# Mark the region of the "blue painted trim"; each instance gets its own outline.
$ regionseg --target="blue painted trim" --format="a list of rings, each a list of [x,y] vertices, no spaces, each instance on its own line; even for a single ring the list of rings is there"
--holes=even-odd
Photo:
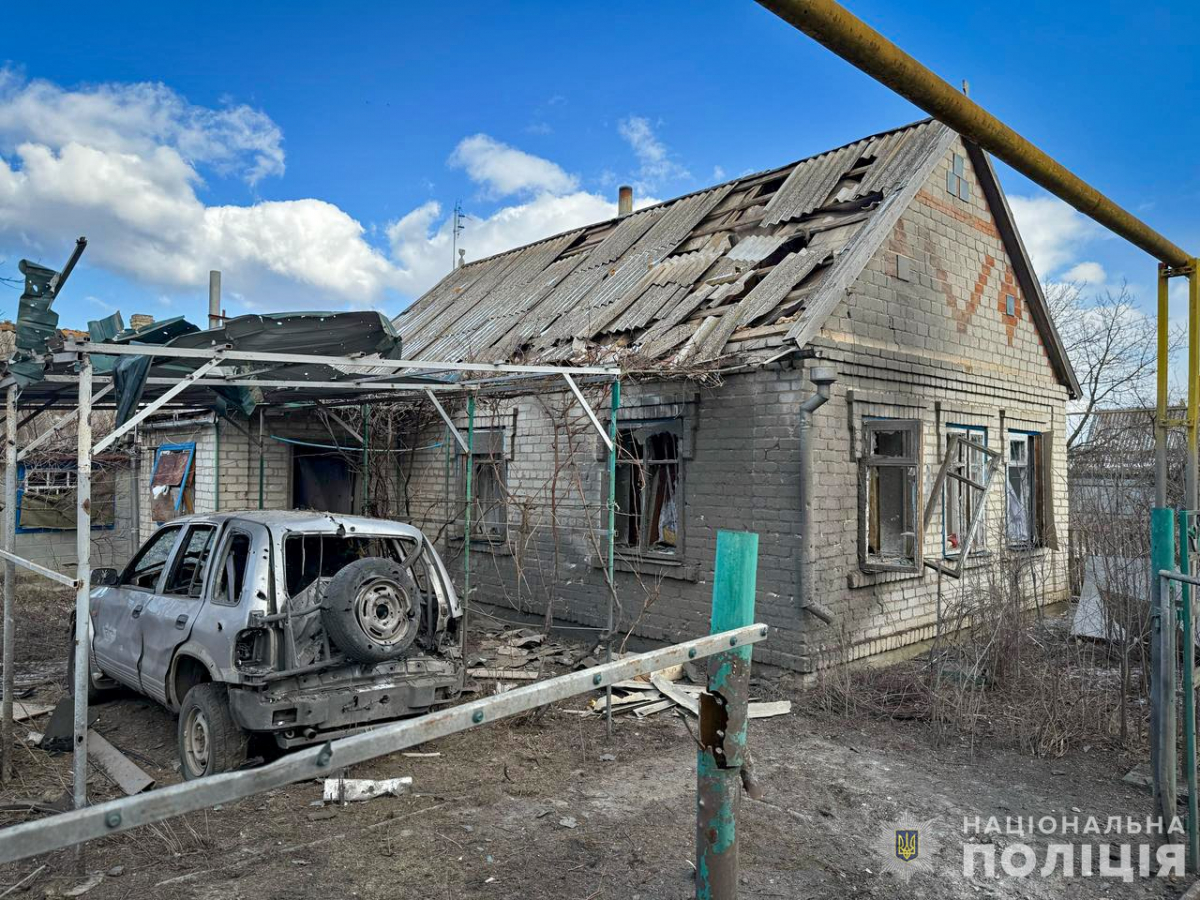
[[[174,506],[175,512],[179,512],[185,488],[188,482],[194,459],[196,447],[195,441],[177,444],[162,444],[155,448],[155,458],[151,473],[150,484],[153,485],[162,452],[188,451],[188,461],[183,474],[179,490],[177,494]]]

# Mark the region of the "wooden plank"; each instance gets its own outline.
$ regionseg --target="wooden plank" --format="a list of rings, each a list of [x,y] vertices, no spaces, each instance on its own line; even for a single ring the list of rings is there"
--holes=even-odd
[[[637,707],[633,711],[634,716],[640,719],[657,713],[667,709],[675,705],[673,700],[665,699]]]
[[[694,715],[699,716],[699,698],[679,689],[674,683],[656,673],[652,677],[652,684],[659,692]]]
[[[154,786],[155,780],[130,760],[102,736],[93,730],[87,732],[87,751],[89,759],[129,796],[137,794]]]
[[[13,706],[13,721],[18,722],[36,718],[52,711],[53,707],[41,704],[30,703],[19,701],[14,701]]]

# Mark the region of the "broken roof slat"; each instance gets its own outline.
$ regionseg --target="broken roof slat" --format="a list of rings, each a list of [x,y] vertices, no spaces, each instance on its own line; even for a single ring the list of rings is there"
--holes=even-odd
[[[409,349],[427,358],[560,362],[575,358],[592,343],[618,354],[627,350],[664,362],[684,343],[691,358],[712,358],[809,340],[852,270],[864,264],[860,245],[877,237],[876,220],[896,215],[895,197],[909,197],[935,165],[934,154],[948,150],[948,128],[924,119],[785,166],[747,176],[560,237],[559,252],[547,249],[556,239],[472,263],[445,279],[395,322]],[[809,250],[783,267],[774,265],[788,243],[810,233]],[[710,249],[725,243],[725,253],[709,259]],[[766,187],[768,194],[757,201],[749,194]],[[704,325],[703,340],[688,341],[693,334]],[[803,297],[792,293],[803,282]]]
[[[861,155],[862,146],[860,142],[811,159],[797,166],[767,204],[765,213],[761,222],[763,226],[777,225],[809,214],[824,204],[830,193]]]

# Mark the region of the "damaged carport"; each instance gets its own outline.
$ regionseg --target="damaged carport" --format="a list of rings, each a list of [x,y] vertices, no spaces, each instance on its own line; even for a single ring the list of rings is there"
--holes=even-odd
[[[258,414],[272,406],[299,412],[317,410],[337,418],[337,407],[400,399],[433,407],[457,445],[470,459],[475,441],[476,398],[557,389],[578,404],[607,454],[608,487],[601,535],[607,536],[608,627],[604,640],[608,662],[592,670],[510,692],[415,721],[340,740],[255,773],[236,773],[230,784],[180,785],[180,805],[165,806],[158,794],[121,801],[148,805],[149,813],[101,813],[100,834],[218,802],[213,796],[247,796],[271,784],[297,780],[308,765],[326,769],[335,753],[340,767],[425,740],[433,733],[447,733],[588,690],[610,687],[622,679],[723,651],[721,666],[732,667],[726,685],[743,685],[726,714],[723,701],[704,715],[716,751],[729,750],[701,779],[713,796],[733,802],[740,765],[739,734],[744,741],[745,712],[736,709],[745,698],[750,644],[765,637],[765,628],[750,628],[753,600],[754,551],[731,554],[727,572],[741,583],[733,593],[742,604],[712,622],[721,635],[614,662],[610,641],[614,602],[614,481],[620,369],[606,366],[546,366],[434,362],[404,359],[390,323],[377,313],[299,314],[276,316],[244,316],[203,332],[182,320],[161,321],[135,331],[123,328],[120,320],[94,323],[89,338],[23,347],[6,372],[8,493],[15,492],[18,416],[31,405],[41,414],[58,412],[60,424],[77,420],[76,534],[87,536],[91,519],[91,465],[94,455],[111,447],[152,416],[165,411]],[[88,636],[91,569],[88,541],[79,538],[76,576],[57,572],[18,556],[12,539],[15,504],[7,504],[3,557],[6,561],[5,646],[6,699],[13,694],[14,572],[18,566],[75,589],[73,796],[81,832],[68,822],[50,830],[31,822],[28,846],[46,849],[45,834],[57,830],[56,847],[88,839],[95,817],[86,809]],[[151,481],[166,510],[176,515],[195,460],[183,451],[157,457]],[[604,424],[580,386],[606,387],[612,406]],[[93,442],[90,419],[99,409],[113,413],[114,428]],[[468,534],[474,508],[472,466],[466,466],[463,505]],[[452,395],[465,402],[467,428],[458,427],[442,400]],[[463,595],[469,598],[472,567],[470,541],[463,542]],[[3,854],[24,855],[14,835]],[[11,748],[11,717],[5,715],[4,734]],[[720,826],[721,852],[728,848],[728,831]],[[314,345],[329,352],[312,354]]]

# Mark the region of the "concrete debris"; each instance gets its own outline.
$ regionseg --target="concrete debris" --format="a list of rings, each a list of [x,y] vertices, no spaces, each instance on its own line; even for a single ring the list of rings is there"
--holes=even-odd
[[[567,816],[560,819],[559,821],[559,825],[571,829],[577,828],[578,822],[574,817]]]
[[[363,779],[343,779],[331,778],[324,781],[323,799],[327,802],[339,802],[343,803],[363,801],[386,795],[399,796],[410,788],[413,782],[412,776],[377,780]]]

